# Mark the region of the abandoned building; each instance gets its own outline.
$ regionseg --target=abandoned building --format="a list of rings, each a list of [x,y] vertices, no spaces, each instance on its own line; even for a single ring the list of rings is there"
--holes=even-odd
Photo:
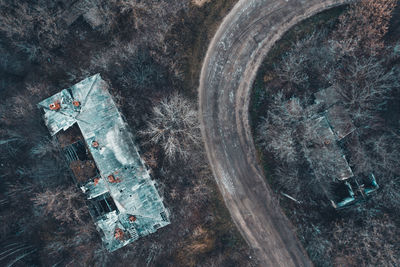
[[[314,104],[309,107],[309,116],[305,122],[306,128],[312,129],[309,137],[312,141],[305,153],[305,155],[322,189],[328,197],[333,207],[337,209],[343,208],[356,203],[364,199],[379,188],[373,173],[363,177],[355,176],[344,154],[340,144],[343,140],[356,130],[356,128],[351,119],[340,104],[339,97],[334,87],[330,87],[314,93]],[[288,102],[288,111],[292,112],[300,109],[299,102],[293,99]],[[322,110],[322,112],[314,112],[314,111]]]
[[[93,1],[77,1],[63,0],[59,2],[62,6],[64,11],[60,17],[63,23],[64,23],[68,26],[70,26],[81,17],[86,22],[94,29],[95,29],[105,23],[108,17],[104,15],[105,10],[100,4]]]
[[[66,159],[74,175],[75,182],[85,194],[91,215],[100,234],[105,248],[110,251],[114,251],[136,240],[140,237],[148,235],[169,224],[168,212],[142,159],[125,122],[108,90],[108,85],[100,76],[96,74],[42,101],[38,105],[44,112],[44,121],[52,136],[56,136],[61,148],[65,153]]]

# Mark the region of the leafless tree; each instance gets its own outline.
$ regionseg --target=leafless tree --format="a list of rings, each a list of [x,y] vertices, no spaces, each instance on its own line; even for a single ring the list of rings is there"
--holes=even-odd
[[[387,175],[391,174],[391,175],[398,175],[400,172],[400,166],[399,162],[400,158],[400,144],[399,140],[395,138],[392,134],[388,133],[381,134],[382,135],[372,139],[372,138],[368,141],[369,145],[374,156],[371,160],[371,164],[376,168],[381,170]]]
[[[304,246],[315,266],[319,266],[324,267],[332,266],[328,259],[329,259],[329,255],[334,245],[327,237],[325,233],[326,229],[320,222],[312,222],[312,212],[301,210],[299,212],[300,216],[306,216],[302,218],[304,220],[306,217],[306,221],[299,220],[299,227],[301,232],[304,237],[305,244]],[[304,214],[305,211],[308,214]]]
[[[47,189],[46,191],[36,194],[34,198],[32,199],[35,205],[35,206],[42,207],[45,215],[51,215],[56,219],[63,223],[69,223],[74,222],[83,223],[83,217],[88,216],[88,211],[85,203],[83,199],[83,194],[77,190],[75,186],[72,186],[65,188]]]
[[[375,171],[371,163],[371,157],[368,152],[368,148],[365,144],[365,142],[361,142],[359,136],[356,133],[349,137],[349,138],[347,147],[350,153],[349,163],[353,171],[356,176],[363,175],[367,175]]]
[[[297,41],[291,48],[283,57],[279,65],[277,65],[275,70],[279,77],[284,81],[299,85],[303,84],[308,83],[309,76],[306,70],[310,59],[308,53],[306,52],[308,48],[312,47],[316,36],[317,35],[313,34],[312,35]]]
[[[297,49],[293,49],[285,55],[283,59],[281,64],[279,65],[279,69],[277,69],[277,73],[282,80],[288,82],[292,83],[296,85],[300,85],[308,83],[309,76],[306,72],[304,67],[308,59],[305,54],[301,53],[296,53]]]
[[[299,126],[301,132],[299,142],[301,145],[302,154],[312,170],[312,174],[308,178],[306,182],[308,190],[313,194],[321,197],[326,196],[330,199],[332,199],[331,190],[329,189],[330,183],[336,179],[340,179],[342,174],[340,170],[347,170],[348,165],[342,157],[342,151],[336,144],[335,138],[333,134],[327,134],[330,130],[328,123],[324,117],[319,117],[306,120]]]
[[[59,226],[58,231],[50,233],[47,236],[46,244],[42,252],[41,259],[42,263],[46,265],[54,265],[54,264],[66,266],[105,266],[111,255],[103,246],[95,227],[92,221],[86,221],[73,224],[63,225]]]
[[[322,30],[318,32],[314,32],[306,37],[301,39],[294,43],[288,52],[284,54],[281,61],[275,67],[275,71],[281,81],[289,83],[286,89],[289,93],[292,86],[305,89],[314,89],[309,87],[313,79],[320,79],[326,76],[328,72],[328,68],[332,65],[334,55],[330,52],[329,48],[325,43],[324,39],[326,39],[327,33]]]
[[[384,216],[381,218],[367,218],[361,226],[358,225],[352,220],[337,223],[333,231],[333,237],[336,245],[333,251],[334,255],[347,259],[345,266],[398,266],[400,263],[397,238],[400,234],[393,221],[388,216]]]
[[[192,103],[184,98],[184,97],[176,93],[169,97],[165,98],[157,105],[153,109],[153,113],[147,124],[147,128],[139,132],[143,135],[148,138],[150,143],[161,145],[166,156],[171,162],[178,157],[186,159],[190,156],[190,150],[193,145],[199,145],[201,141],[197,112],[194,108]]]
[[[302,194],[302,183],[299,172],[300,170],[298,166],[294,164],[281,164],[275,168],[274,175],[276,179],[280,185],[283,189],[282,190],[283,192],[293,196],[294,197],[299,200],[303,198],[304,194]]]
[[[56,139],[57,138],[44,138],[43,140],[37,143],[36,144],[31,150],[31,156],[33,157],[37,157],[41,158],[44,156],[58,156],[61,152],[59,148],[59,144]]]
[[[0,130],[0,159],[4,159],[12,157],[16,157],[21,146],[25,144],[26,142],[25,138],[17,132],[14,131],[6,128]]]
[[[359,57],[353,55],[341,63],[341,67],[334,69],[330,76],[330,83],[334,84],[349,114],[357,126],[367,126],[371,128],[375,125],[379,126],[379,116],[376,111],[383,110],[385,105],[393,90],[400,87],[399,79],[400,75],[400,70],[396,67],[387,70],[384,64],[384,60],[379,60],[374,57]]]
[[[362,0],[358,3],[355,3],[351,5],[347,12],[340,16],[340,22],[338,27],[334,34],[334,38],[340,49],[349,52],[369,52],[374,54],[383,48],[384,46],[383,36],[387,33],[392,13],[397,4],[397,0]]]
[[[270,150],[277,158],[286,162],[292,162],[296,161],[297,157],[295,136],[298,122],[302,120],[305,113],[299,99],[295,98],[288,100],[285,98],[282,92],[277,92],[272,98],[272,100],[268,108],[267,118],[264,118],[257,130],[259,136],[258,141],[266,150]]]
[[[43,58],[46,57],[50,49],[60,46],[63,38],[67,32],[58,26],[58,22],[61,14],[57,10],[55,3],[48,1],[40,1],[33,3],[29,3],[21,1],[16,1],[11,6],[8,1],[1,1],[0,4],[1,15],[0,24],[0,31],[4,33],[12,42],[17,47],[28,54],[30,59],[35,60],[39,57]]]
[[[296,149],[295,147],[294,130],[286,125],[272,123],[273,117],[274,116],[270,116],[266,119],[265,119],[258,129],[258,131],[260,134],[260,144],[265,147],[266,150],[270,150],[278,158],[285,161],[290,162],[296,161],[297,157]]]

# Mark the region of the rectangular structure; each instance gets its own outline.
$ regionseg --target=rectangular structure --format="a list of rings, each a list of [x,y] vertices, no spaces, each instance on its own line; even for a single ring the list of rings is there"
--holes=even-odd
[[[353,123],[351,119],[346,112],[345,108],[341,106],[336,104],[327,110],[326,116],[333,131],[337,137],[338,141],[339,141],[346,137],[350,134],[356,130],[356,128]]]
[[[88,177],[86,184],[80,184],[81,188],[86,195],[90,205],[96,211],[92,214],[98,229],[102,234],[102,238],[104,245],[109,251],[113,251],[134,241],[140,237],[153,233],[158,229],[169,224],[168,213],[143,161],[140,156],[126,123],[117,108],[109,92],[107,83],[101,79],[100,74],[96,74],[44,100],[37,105],[44,110],[44,120],[52,136],[63,130],[65,130],[77,123],[85,140],[86,145],[92,156],[99,172],[97,177]]]
[[[341,105],[341,101],[342,97],[339,93],[336,87],[332,86],[314,93],[314,104],[308,108],[311,115],[306,124],[312,134],[311,149],[306,150],[305,155],[313,170],[317,180],[321,182],[321,187],[328,193],[332,206],[338,209],[347,207],[364,199],[379,188],[374,175],[372,173],[367,177],[359,174],[355,177],[339,143],[353,133],[356,129],[350,116],[346,111],[345,107]],[[320,112],[312,112],[316,111],[320,110]]]
[[[329,124],[325,116],[323,116],[318,118],[309,120],[307,123],[311,125],[310,127],[315,131],[314,143],[313,148],[305,151],[310,152],[305,155],[313,168],[316,176],[320,176],[318,180],[328,182],[336,179],[341,181],[353,177],[353,173],[347,161],[340,148],[336,143],[336,137]]]

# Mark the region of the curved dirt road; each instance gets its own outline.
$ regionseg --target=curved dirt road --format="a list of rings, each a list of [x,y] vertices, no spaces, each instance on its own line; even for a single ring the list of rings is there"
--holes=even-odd
[[[272,45],[292,26],[304,19],[325,9],[349,1],[343,0],[240,0],[224,20],[210,44],[203,65],[200,79],[199,98],[200,120],[207,153],[213,172],[228,208],[235,223],[248,243],[255,251],[260,261],[262,266],[312,266],[311,262],[295,235],[291,224],[284,214],[263,176],[262,167],[257,164],[255,149],[249,125],[248,110],[251,86],[259,66]]]

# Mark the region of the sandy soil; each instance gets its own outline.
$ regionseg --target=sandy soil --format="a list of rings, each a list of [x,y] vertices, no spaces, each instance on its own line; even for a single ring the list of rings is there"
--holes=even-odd
[[[259,257],[262,266],[311,266],[312,264],[293,231],[293,227],[281,209],[277,200],[264,178],[262,167],[258,165],[249,123],[248,112],[251,86],[262,60],[276,41],[291,27],[302,20],[328,8],[347,2],[346,0],[273,0],[240,0],[224,20],[210,44],[202,68],[199,91],[199,107],[202,132],[208,157],[216,180],[233,219],[243,236]]]

